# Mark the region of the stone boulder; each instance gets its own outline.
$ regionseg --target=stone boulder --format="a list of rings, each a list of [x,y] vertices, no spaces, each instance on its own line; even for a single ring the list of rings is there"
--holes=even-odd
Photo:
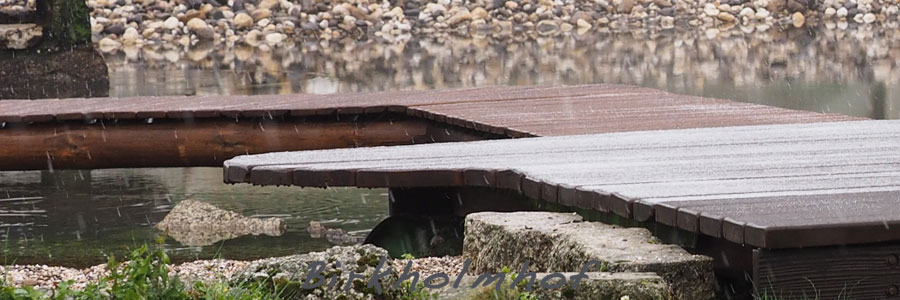
[[[536,272],[578,272],[588,260],[597,260],[603,263],[602,267],[593,271],[614,272],[653,272],[665,279],[676,299],[714,299],[714,280],[712,261],[709,257],[691,254],[678,246],[663,244],[653,237],[648,230],[641,228],[623,228],[595,222],[584,222],[579,215],[570,213],[526,212],[503,213],[483,212],[468,215],[466,219],[463,257],[472,260],[472,270],[477,273],[498,270],[505,266],[516,268],[528,260],[530,264],[530,270]]]
[[[397,271],[392,268],[392,262],[386,250],[372,245],[359,245],[357,246],[336,246],[321,252],[315,252],[304,254],[259,260],[254,262],[243,270],[236,273],[232,279],[234,284],[244,284],[257,282],[268,283],[275,282],[283,292],[280,296],[284,299],[345,299],[349,300],[362,299],[396,299],[391,287],[398,279]],[[307,280],[311,269],[316,266],[314,262],[322,262],[326,264],[315,274],[321,274],[326,280],[324,285],[316,288],[303,288],[302,283]],[[370,288],[369,284],[376,272],[387,274],[377,279]],[[332,278],[336,278],[333,287],[328,286],[332,283]],[[351,273],[359,275],[354,275],[354,280],[350,280]],[[381,289],[382,296],[378,295],[377,289]],[[350,290],[344,290],[348,285]]]
[[[648,300],[671,299],[667,284],[661,277],[652,273],[638,273],[628,272],[622,273],[591,272],[584,274],[588,277],[581,281],[577,289],[561,288],[546,289],[541,287],[539,283],[550,273],[537,273],[535,282],[530,292],[525,289],[525,284],[516,288],[519,293],[528,292],[540,299],[550,300],[555,299],[578,300],[613,299]],[[512,283],[512,279],[507,279],[501,287],[505,291],[497,292],[495,285],[483,286],[479,283],[479,288],[470,288],[477,280],[479,276],[467,275],[461,279],[459,288],[447,287],[436,291],[439,300],[473,299],[493,299],[503,297],[499,295],[511,296],[515,298],[515,294],[508,288]],[[564,272],[559,274],[565,276],[567,280],[579,274],[572,272]],[[548,278],[547,285],[558,284],[559,278]]]
[[[207,203],[191,200],[184,200],[177,204],[156,227],[181,243],[190,246],[204,246],[213,244],[219,241],[226,240],[246,235],[259,235],[280,236],[285,233],[286,227],[284,220],[277,218],[262,219],[245,217],[237,213],[221,209]]]

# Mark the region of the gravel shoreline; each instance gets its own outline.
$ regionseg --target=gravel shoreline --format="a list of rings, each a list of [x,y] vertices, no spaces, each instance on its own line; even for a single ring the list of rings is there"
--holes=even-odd
[[[17,287],[30,286],[43,290],[53,289],[58,283],[68,280],[73,280],[73,288],[80,289],[89,283],[95,283],[108,274],[105,263],[93,267],[81,269],[42,265],[22,265],[0,266],[0,274],[4,274],[7,283]],[[174,265],[170,267],[170,274],[179,276],[183,281],[189,283],[199,281],[208,283],[214,281],[231,279],[234,275],[254,262],[250,261],[215,259],[213,260],[201,260]],[[450,274],[456,274],[462,269],[463,259],[458,256],[434,257],[414,259],[411,270],[420,272],[420,279],[439,272]],[[401,272],[406,265],[406,260],[396,259],[393,266]]]
[[[325,41],[349,38],[356,40],[378,39],[390,42],[412,36],[478,35],[499,36],[526,34],[553,36],[577,32],[632,30],[636,28],[649,29],[689,28],[702,31],[710,29],[727,30],[750,26],[762,30],[775,26],[790,27],[814,26],[822,21],[840,29],[858,26],[880,26],[897,29],[900,5],[891,0],[726,0],[711,2],[700,0],[675,1],[671,0],[486,0],[385,1],[351,0],[263,0],[256,1],[220,0],[90,0],[92,32],[101,49],[114,49],[125,46],[167,44],[190,46],[204,42],[232,46],[240,44],[266,48],[289,47],[296,41]]]

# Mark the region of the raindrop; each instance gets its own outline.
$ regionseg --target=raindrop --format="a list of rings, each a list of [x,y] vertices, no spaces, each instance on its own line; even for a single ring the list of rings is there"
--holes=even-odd
[[[152,124],[154,120],[153,119],[152,117],[150,118],[145,119],[145,123],[148,124]]]
[[[721,252],[722,261],[724,266],[730,266],[730,264],[728,260],[728,258],[725,252],[723,252],[725,251]]]
[[[438,234],[434,221],[434,219],[430,218],[429,219],[433,235],[437,235]]]
[[[177,130],[173,130],[174,134],[174,138],[177,139],[178,139]]]
[[[390,190],[388,190],[388,197],[390,201],[390,203],[395,203],[395,199],[392,191]]]
[[[890,229],[889,226],[889,224],[885,221],[887,220],[884,220],[882,221],[885,228],[886,229]]]
[[[104,123],[101,119],[100,124],[103,130],[107,129],[106,128]]]
[[[364,205],[368,203],[367,202],[366,196],[369,194],[360,194],[361,200]]]
[[[98,120],[95,118],[90,119],[86,120],[86,124],[92,125],[97,123]]]
[[[265,128],[264,128],[262,123],[260,122],[258,123],[260,128],[262,132],[265,132]]]
[[[444,129],[446,135],[449,136],[451,135],[448,129]]]
[[[52,163],[52,158],[49,153],[49,151],[46,151],[47,161],[48,171],[51,173],[55,172],[54,171]]]
[[[0,128],[5,128],[6,126],[6,122],[0,122]]]
[[[461,197],[459,193],[456,193],[456,195],[459,205],[462,206],[463,204],[463,202]]]

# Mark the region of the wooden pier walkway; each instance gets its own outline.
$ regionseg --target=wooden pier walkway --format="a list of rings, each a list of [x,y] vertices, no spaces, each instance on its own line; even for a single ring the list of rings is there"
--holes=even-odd
[[[404,188],[431,190],[470,188],[513,191],[528,198],[675,227],[739,249],[738,259],[753,260],[743,265],[731,254],[711,253],[720,266],[751,269],[756,284],[779,291],[806,293],[813,281],[820,296],[838,295],[851,283],[860,298],[898,297],[896,278],[900,275],[900,230],[893,229],[900,224],[900,159],[896,155],[900,140],[900,123],[893,121],[866,121],[846,116],[799,111],[717,99],[674,94],[646,88],[617,85],[586,85],[558,87],[497,87],[451,90],[319,95],[165,97],[0,101],[0,145],[0,170],[92,168],[218,166],[232,157],[259,153],[395,145],[401,146],[260,154],[232,159],[225,164],[225,181],[271,185],[388,187],[402,193]]]
[[[557,87],[494,87],[451,90],[386,92],[358,94],[109,98],[20,101],[0,101],[0,144],[13,146],[0,148],[0,170],[135,167],[221,166],[223,161],[236,155],[283,151],[473,140],[477,139],[544,136],[666,129],[838,121],[856,119],[846,116],[799,111],[732,101],[674,94],[652,89],[619,85],[582,85]]]
[[[896,284],[891,280],[900,274],[896,261],[900,234],[900,121],[858,121],[633,132],[507,140],[274,153],[237,157],[225,163],[225,182],[316,187],[347,186],[401,188],[420,187],[483,187],[510,190],[533,199],[584,209],[609,212],[640,221],[652,221],[756,249],[753,253],[754,282],[784,291],[812,293],[812,286],[826,299],[854,287],[854,299],[879,299]],[[857,244],[876,245],[830,248]]]

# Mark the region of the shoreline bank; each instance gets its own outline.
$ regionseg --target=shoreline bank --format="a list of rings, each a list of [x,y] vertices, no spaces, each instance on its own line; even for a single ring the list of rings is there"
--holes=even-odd
[[[362,0],[338,1],[310,0],[261,0],[256,3],[240,0],[191,0],[187,1],[143,0],[90,0],[92,30],[95,42],[102,48],[110,49],[130,45],[172,44],[186,46],[207,42],[229,46],[241,44],[274,48],[289,46],[301,41],[326,41],[346,39],[363,40],[375,39],[390,42],[407,39],[411,36],[436,37],[453,35],[498,37],[523,35],[554,36],[571,33],[612,32],[640,29],[657,30],[680,28],[702,31],[739,29],[746,32],[746,28],[762,31],[777,27],[811,27],[820,25],[843,30],[860,26],[898,28],[900,4],[887,0],[829,0],[820,2],[803,0],[730,0],[710,2],[699,0],[678,1],[664,0],[505,0],[464,2],[459,0],[378,2]]]

